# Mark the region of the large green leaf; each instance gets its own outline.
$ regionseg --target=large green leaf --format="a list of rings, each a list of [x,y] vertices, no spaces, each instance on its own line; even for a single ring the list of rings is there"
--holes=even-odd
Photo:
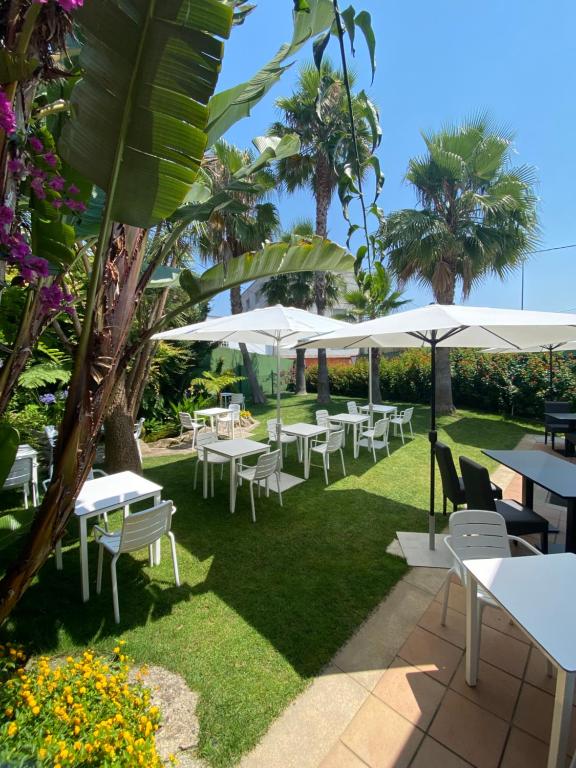
[[[241,119],[250,115],[251,110],[263,97],[279,79],[283,73],[291,65],[286,61],[296,54],[308,40],[331,27],[334,19],[334,8],[331,0],[307,0],[305,6],[300,9],[295,5],[294,31],[292,41],[281,46],[274,58],[270,61],[247,82],[221,92],[212,97],[209,104],[208,145],[212,146],[233,125]]]
[[[70,370],[58,363],[53,361],[39,363],[31,366],[22,373],[19,380],[19,385],[26,389],[34,389],[49,384],[62,383],[66,383],[70,380],[71,374]]]
[[[16,81],[24,81],[31,77],[32,73],[39,67],[40,63],[37,59],[29,56],[8,51],[6,48],[0,51],[0,83],[6,84]]]
[[[60,147],[61,156],[88,179],[111,196],[111,214],[114,219],[135,226],[147,228],[170,216],[182,203],[195,179],[206,145],[205,130],[208,118],[208,103],[216,85],[223,53],[223,39],[229,36],[234,9],[219,0],[87,0],[76,14],[86,40],[79,58],[85,75],[74,89],[71,97],[72,117],[63,129]]]
[[[217,264],[198,277],[194,275],[188,270],[183,271],[180,278],[180,285],[194,302],[206,301],[218,293],[240,284],[271,275],[304,271],[352,272],[354,267],[354,258],[346,249],[329,240],[316,236],[310,238],[298,238],[288,243],[284,242],[268,244],[259,251],[246,253],[225,263]]]
[[[15,459],[18,448],[19,440],[19,432],[12,426],[6,423],[0,423],[0,488],[2,487],[11,469]]]

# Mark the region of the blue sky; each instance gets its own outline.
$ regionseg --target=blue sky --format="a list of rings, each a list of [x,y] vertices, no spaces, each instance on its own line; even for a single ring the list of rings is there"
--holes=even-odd
[[[373,86],[363,40],[358,41],[356,59],[352,61],[360,89],[364,87],[380,108],[383,140],[378,153],[386,181],[379,203],[385,212],[415,205],[414,194],[403,180],[409,158],[424,151],[420,131],[440,128],[444,122],[455,122],[479,110],[487,110],[494,120],[515,130],[516,163],[533,165],[537,170],[542,249],[576,243],[576,218],[574,214],[574,182],[576,178],[576,152],[574,136],[576,109],[573,31],[576,25],[576,5],[568,0],[557,0],[553,7],[534,0],[485,0],[475,5],[457,0],[437,0],[433,3],[372,0],[353,0],[356,9],[370,11],[377,40],[377,71]],[[223,70],[219,83],[219,91],[249,78],[291,35],[291,0],[259,0],[258,7],[227,43]],[[576,248],[534,255],[525,267],[525,308],[562,311],[575,308]],[[249,146],[253,137],[264,133],[276,116],[275,99],[292,91],[300,62],[311,59],[311,46],[305,47],[292,67],[249,117],[232,128],[225,139],[241,146]],[[474,290],[468,303],[487,306],[520,307],[520,273],[516,273],[504,283],[490,278]],[[276,200],[285,228],[303,215],[313,216],[313,201],[307,192],[293,196],[283,195]],[[336,201],[330,210],[330,238],[344,244],[347,228]],[[430,302],[431,293],[411,283],[406,290],[414,308]],[[213,302],[213,312],[220,314],[229,312],[228,299],[224,295]],[[338,53],[332,40],[328,54],[336,62]]]

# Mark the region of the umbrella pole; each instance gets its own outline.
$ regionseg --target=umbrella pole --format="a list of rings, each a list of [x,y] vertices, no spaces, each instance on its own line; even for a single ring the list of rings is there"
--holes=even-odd
[[[277,446],[280,450],[280,455],[282,458],[281,428],[281,411],[280,388],[279,386],[280,382],[280,337],[277,335],[276,342],[276,373],[277,377],[276,392],[277,405],[276,410]]]
[[[552,398],[554,394],[553,385],[553,362],[552,358],[553,352],[551,345],[549,348],[549,386],[550,398]]]
[[[369,373],[368,377],[369,385],[369,427],[372,428],[373,424],[373,407],[372,384],[372,349],[370,346],[368,349],[368,369]]]
[[[431,403],[430,426],[429,436],[430,448],[430,490],[429,513],[429,548],[431,551],[435,550],[435,446],[437,439],[436,422],[436,334],[433,331],[431,345]]]

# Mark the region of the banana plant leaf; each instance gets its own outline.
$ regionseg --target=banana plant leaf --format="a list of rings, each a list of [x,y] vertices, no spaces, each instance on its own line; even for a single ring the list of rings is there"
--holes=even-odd
[[[111,197],[109,203],[112,219],[137,227],[148,228],[171,215],[182,203],[196,178],[207,140],[205,130],[208,119],[208,102],[215,88],[223,55],[223,38],[229,37],[234,9],[218,0],[101,0],[85,3],[75,14],[86,41],[79,57],[85,76],[74,88],[71,98],[72,117],[63,128],[59,149],[63,159]]]
[[[6,423],[0,423],[0,488],[2,487],[11,469],[15,459],[18,448],[19,440],[19,432],[13,427]]]
[[[200,276],[196,276],[188,270],[184,270],[180,277],[180,284],[193,302],[203,302],[217,294],[237,285],[270,275],[303,271],[315,271],[352,272],[354,267],[354,257],[345,249],[332,241],[316,236],[309,238],[301,238],[287,243],[283,242],[268,244],[259,251],[246,253],[225,263],[220,263],[209,269]]]

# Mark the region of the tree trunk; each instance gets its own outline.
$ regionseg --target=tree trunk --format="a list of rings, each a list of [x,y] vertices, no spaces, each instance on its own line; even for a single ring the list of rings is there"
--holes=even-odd
[[[245,344],[241,342],[239,345],[243,360],[243,364],[252,394],[252,399],[254,403],[260,405],[266,403],[266,398],[258,381],[250,355]],[[241,296],[241,290],[239,285],[230,290],[230,297],[232,314],[239,314],[243,311]]]
[[[125,352],[132,320],[141,294],[139,281],[143,258],[146,232],[137,228],[114,224],[103,264],[94,264],[91,284],[97,287],[93,306],[87,306],[84,330],[77,348],[74,368],[55,454],[55,465],[51,483],[18,556],[9,566],[0,584],[0,624],[6,619],[63,534],[74,509],[74,502],[92,466],[102,423],[118,376],[126,367]]]
[[[305,357],[306,349],[297,349],[296,352],[295,386],[295,393],[298,395],[303,395],[307,393],[305,371]]]
[[[380,382],[380,371],[381,349],[372,349],[371,352],[372,380],[372,402],[375,404],[382,404],[382,398]]]
[[[314,186],[316,201],[316,234],[322,237],[327,238],[327,226],[328,212],[331,196],[331,179],[330,168],[326,159],[320,154],[316,165]],[[331,402],[330,393],[329,376],[326,353],[326,349],[318,349],[318,367],[317,400],[318,404],[326,405]],[[326,307],[325,272],[317,272],[315,278],[315,301],[318,314],[324,315]]]
[[[118,379],[109,401],[106,418],[104,423],[105,435],[105,465],[108,472],[132,471],[139,474],[143,473],[138,449],[134,435],[134,420],[128,402],[127,382],[126,373],[121,373]]]
[[[450,362],[450,348],[437,348],[436,353],[436,411],[438,415],[444,415],[454,413],[455,409],[453,402]],[[455,280],[441,293],[435,291],[435,298],[437,302],[441,304],[450,305],[454,303],[455,291]]]

